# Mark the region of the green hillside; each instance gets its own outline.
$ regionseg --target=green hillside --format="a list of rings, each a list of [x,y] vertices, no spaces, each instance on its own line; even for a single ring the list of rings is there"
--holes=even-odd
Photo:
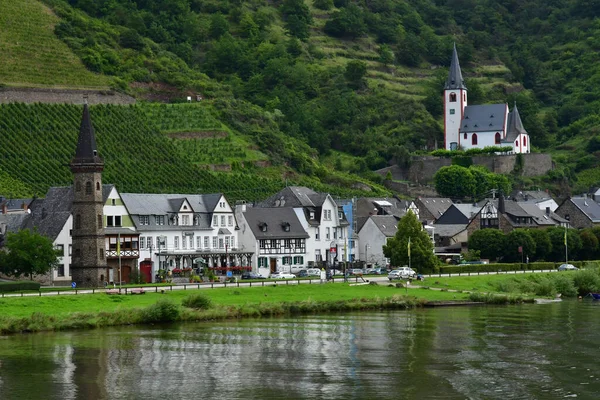
[[[272,165],[259,173],[271,179],[312,179],[323,184],[338,184],[367,178],[377,182],[370,171],[396,163],[409,164],[411,155],[427,153],[443,142],[441,94],[453,46],[456,42],[469,94],[469,103],[516,102],[535,151],[552,152],[557,168],[546,176],[533,180],[511,177],[517,187],[545,186],[561,196],[600,185],[600,94],[597,90],[600,74],[600,3],[587,0],[526,1],[468,0],[437,1],[427,0],[143,0],[0,0],[23,23],[11,25],[11,35],[0,35],[0,49],[23,48],[33,53],[56,54],[66,50],[70,57],[56,57],[68,64],[45,76],[32,69],[16,74],[24,85],[56,85],[58,79],[75,86],[110,77],[113,86],[142,100],[176,103],[199,94],[205,99],[199,105],[173,106],[142,105],[138,110],[152,123],[181,159],[199,169],[228,168],[246,173],[253,165]],[[41,39],[21,47],[17,30],[33,26],[35,36],[45,31],[43,51],[37,52]],[[93,73],[89,79],[79,79],[70,71],[82,64]],[[5,77],[0,66],[0,84],[12,83],[16,78]],[[14,11],[27,6],[28,13]]]
[[[262,170],[251,166],[228,173],[215,173],[199,167],[182,156],[177,146],[146,117],[147,106],[112,106],[90,106],[90,111],[95,129],[98,147],[105,162],[104,182],[115,184],[122,192],[153,192],[198,193],[225,192],[232,201],[240,199],[250,201],[262,199],[283,188],[286,183],[280,176],[270,176]],[[82,111],[81,106],[37,104],[33,105],[14,104],[0,104],[0,131],[3,139],[0,148],[0,193],[10,197],[44,196],[49,186],[70,185],[72,180],[69,164],[74,153]],[[304,184],[342,196],[362,195],[366,193],[351,189],[351,177],[337,177],[347,184],[345,188],[326,185],[317,179],[291,175],[288,184]],[[376,185],[371,185],[375,193],[382,194],[386,192]]]
[[[59,21],[50,8],[35,0],[0,0],[0,53],[1,57],[0,68],[0,85],[29,86],[42,86],[85,87],[108,88],[112,78],[90,72],[66,44],[59,40],[54,33],[54,27]]]

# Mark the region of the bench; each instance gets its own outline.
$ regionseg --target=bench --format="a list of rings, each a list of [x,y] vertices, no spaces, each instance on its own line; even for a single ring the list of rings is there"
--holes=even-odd
[[[142,288],[134,288],[129,290],[132,295],[137,294],[145,294],[145,290]]]
[[[108,295],[113,295],[117,294],[116,295],[120,294],[120,290],[118,289],[108,289],[104,292]]]

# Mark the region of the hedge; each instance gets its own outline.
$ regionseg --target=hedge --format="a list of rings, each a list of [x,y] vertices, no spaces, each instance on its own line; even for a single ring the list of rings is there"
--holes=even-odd
[[[0,282],[0,293],[19,291],[39,291],[41,286],[39,282],[29,281],[13,281],[9,282]]]
[[[545,262],[534,262],[532,263],[505,263],[483,264],[475,264],[455,265],[441,266],[439,269],[439,273],[444,274],[487,272],[533,270],[551,270],[556,269],[563,263]],[[584,261],[569,261],[569,263],[579,268],[583,267]]]

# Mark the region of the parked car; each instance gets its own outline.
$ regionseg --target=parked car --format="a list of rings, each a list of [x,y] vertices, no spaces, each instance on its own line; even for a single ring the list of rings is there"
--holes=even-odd
[[[267,278],[262,275],[254,272],[246,272],[241,275],[241,279],[247,280],[252,279],[265,279]]]
[[[274,272],[276,273],[271,273],[270,278],[273,279],[292,279],[296,278],[296,275],[290,273],[280,272]]]
[[[297,277],[307,277],[309,276],[307,272],[307,270],[303,269],[299,271],[296,274]]]
[[[408,267],[402,267],[391,271],[388,275],[388,279],[391,281],[395,279],[414,279],[418,276],[417,275],[415,271]]]
[[[366,274],[379,275],[381,275],[387,272],[388,271],[386,271],[380,267],[376,267],[376,268],[367,269],[366,272]]]
[[[359,276],[364,274],[364,271],[361,269],[351,269],[349,272],[350,275],[354,275]]]
[[[316,268],[310,268],[306,270],[308,271],[307,272],[308,276],[315,277],[320,277],[321,272],[320,269]]]
[[[558,271],[563,271],[578,270],[578,268],[571,264],[562,264],[558,267]]]

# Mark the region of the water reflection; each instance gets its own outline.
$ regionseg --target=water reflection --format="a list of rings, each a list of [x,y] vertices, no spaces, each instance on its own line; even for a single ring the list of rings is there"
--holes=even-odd
[[[369,399],[427,398],[460,399],[562,398],[568,396],[595,398],[600,386],[594,372],[599,340],[595,334],[598,329],[596,314],[600,309],[592,303],[563,302],[554,304],[500,307],[450,308],[393,312],[328,315],[130,328],[49,334],[17,335],[0,339],[0,397],[11,399],[121,399],[143,398],[264,399],[270,398]]]

